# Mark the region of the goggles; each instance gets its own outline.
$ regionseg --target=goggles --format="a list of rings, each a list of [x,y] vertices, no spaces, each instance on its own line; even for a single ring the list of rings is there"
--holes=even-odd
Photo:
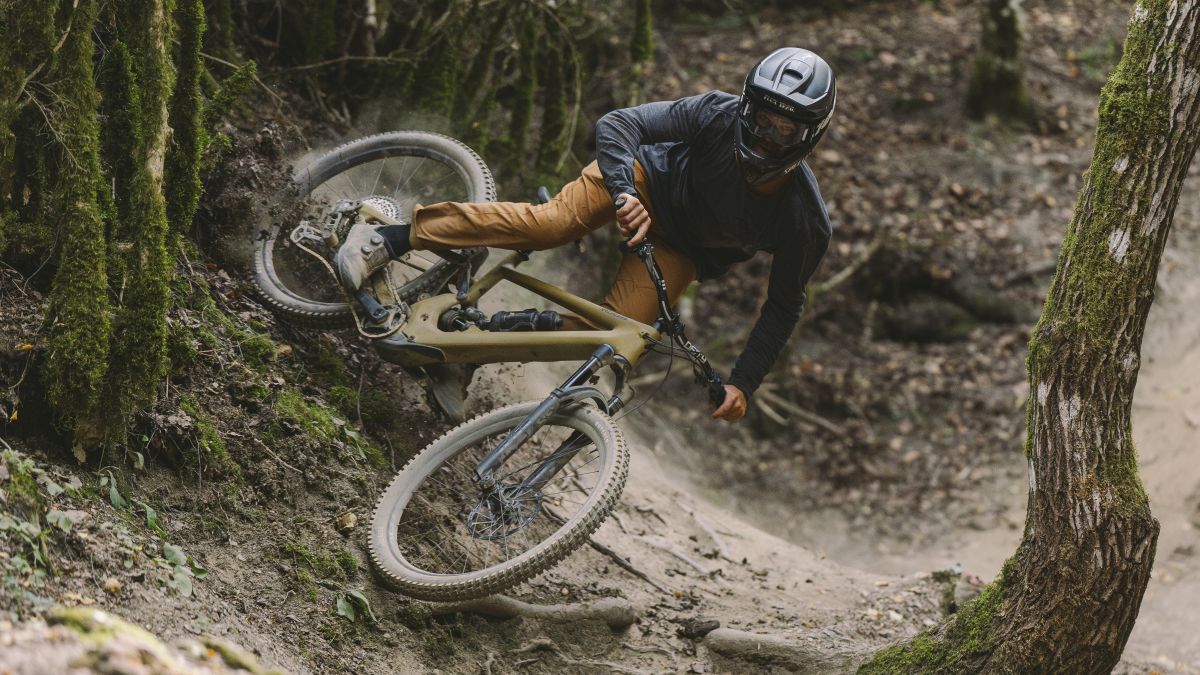
[[[747,102],[743,107],[741,117],[745,130],[754,138],[768,141],[780,150],[787,150],[808,140],[817,130],[816,126],[795,121],[752,102]]]

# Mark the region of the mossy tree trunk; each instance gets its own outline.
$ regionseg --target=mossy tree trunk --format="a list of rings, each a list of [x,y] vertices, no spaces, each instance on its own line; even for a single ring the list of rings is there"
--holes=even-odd
[[[94,45],[90,29],[97,15],[96,0],[80,0],[73,13],[73,29],[55,59],[50,76],[72,95],[63,98],[58,143],[51,155],[58,167],[54,193],[53,220],[60,225],[63,241],[59,266],[52,285],[48,310],[48,354],[43,373],[49,397],[74,427],[77,443],[88,443],[96,438],[103,379],[107,369],[110,339],[110,309],[106,268],[106,233],[96,199],[101,180],[99,149],[98,94],[92,81]]]
[[[109,380],[113,418],[124,425],[137,408],[152,402],[165,368],[166,334],[166,316],[169,303],[169,282],[172,268],[168,248],[169,227],[164,196],[164,167],[169,135],[167,103],[173,88],[174,75],[170,55],[172,32],[170,0],[139,0],[128,4],[122,34],[128,37],[138,89],[138,125],[141,132],[133,149],[133,170],[129,199],[130,220],[128,224],[132,245],[128,267],[128,284],[116,295],[120,306],[115,326],[113,357]],[[124,428],[111,430],[119,439]]]
[[[504,5],[489,11],[494,15],[488,29],[456,94],[453,113],[455,126],[460,132],[465,142],[474,146],[478,152],[483,152],[489,130],[488,119],[495,102],[495,88],[491,83],[493,65],[508,18],[509,6]]]
[[[179,0],[176,16],[179,38],[176,81],[169,108],[169,120],[172,133],[166,159],[165,177],[167,217],[172,229],[179,234],[191,232],[192,220],[198,205],[201,192],[200,159],[206,140],[205,129],[201,123],[202,100],[200,82],[203,69],[200,52],[206,26],[202,0]]]
[[[651,0],[634,0],[635,7],[633,33],[630,45],[630,59],[631,63],[629,83],[629,96],[628,105],[633,106],[644,102],[644,81],[648,67],[653,58],[652,9]]]
[[[968,113],[977,118],[992,114],[1011,120],[1028,121],[1032,116],[1032,107],[1024,83],[1022,49],[1024,39],[1021,0],[984,0],[979,43],[968,89],[966,105]]]
[[[511,143],[513,161],[518,168],[525,166],[528,143],[528,131],[533,118],[537,86],[537,60],[539,55],[538,42],[539,34],[533,17],[525,15],[519,18],[519,51],[517,60],[518,78],[514,86],[514,100],[509,129],[509,139]]]
[[[538,171],[546,175],[556,175],[560,169],[567,148],[568,114],[568,69],[571,62],[570,44],[559,43],[548,49],[544,62],[543,112],[538,159]]]
[[[39,73],[45,73],[50,60],[51,50],[58,38],[55,23],[55,6],[51,3],[16,2],[0,7],[0,62],[5,65],[0,70],[0,253],[15,245],[28,244],[35,248],[48,247],[50,238],[41,207],[44,196],[44,149],[48,142],[44,132],[45,118],[31,103],[34,93],[27,88],[28,80]]]
[[[113,196],[108,237],[111,246],[116,249],[129,245],[130,241],[127,225],[130,219],[129,198],[134,168],[131,146],[136,146],[140,133],[139,117],[140,109],[137,86],[134,80],[132,58],[125,42],[117,40],[110,48],[102,63],[98,85],[103,93],[100,111],[104,121],[101,130],[101,159],[108,176],[109,186]],[[114,285],[124,286],[125,270],[115,249],[109,269]]]
[[[1145,323],[1153,299],[1156,275],[1181,188],[1200,138],[1200,5],[1166,0],[1141,0],[1134,8],[1122,59],[1102,91],[1094,156],[1060,252],[1058,270],[1030,344],[1027,453],[1029,460],[1029,501],[1024,539],[1000,576],[983,595],[940,626],[876,655],[861,672],[1026,672],[1107,673],[1117,664],[1137,615],[1150,574],[1159,529],[1138,476],[1130,413]]]

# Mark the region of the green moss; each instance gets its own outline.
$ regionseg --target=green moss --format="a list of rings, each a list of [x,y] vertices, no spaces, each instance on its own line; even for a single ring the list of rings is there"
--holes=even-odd
[[[355,379],[348,370],[344,362],[326,343],[322,342],[317,345],[315,351],[305,356],[304,362],[309,373],[320,382],[329,386],[350,388],[355,385]]]
[[[410,602],[396,609],[396,617],[401,624],[413,630],[422,630],[429,627],[433,618],[432,612],[428,605],[420,602]]]
[[[650,61],[653,57],[652,9],[650,0],[636,0],[635,9],[633,33],[630,44],[630,59],[633,64],[640,64]]]
[[[110,247],[129,243],[129,234],[126,228],[129,220],[129,194],[134,171],[132,147],[136,145],[141,134],[139,111],[140,101],[133,73],[132,58],[127,45],[122,41],[117,41],[107,52],[102,62],[99,76],[103,97],[101,105],[103,124],[101,128],[101,158],[108,172],[115,208],[115,217],[109,229]],[[113,255],[112,277],[119,281],[113,286],[121,287],[125,278],[125,271],[121,256]]]
[[[0,486],[7,496],[4,510],[18,518],[39,524],[45,509],[44,502],[39,492],[36,480],[32,473],[33,461],[7,450],[0,454],[0,463],[6,465],[9,475],[8,481]]]
[[[179,322],[174,320],[168,324],[167,355],[170,365],[170,370],[175,373],[186,371],[196,363],[199,353],[195,333]]]
[[[993,624],[1004,603],[1004,591],[1007,581],[1013,577],[1016,562],[1013,558],[1006,562],[999,576],[978,595],[947,620],[949,625],[940,636],[937,628],[931,628],[906,641],[879,651],[857,671],[861,675],[891,675],[897,673],[973,672],[973,660],[985,655],[995,647],[992,631]]]
[[[967,93],[967,112],[977,118],[989,114],[997,114],[1005,121],[1028,121],[1032,119],[1033,108],[1024,83],[1022,53],[1023,29],[1019,8],[1014,0],[988,0],[983,5],[981,36]]]
[[[237,329],[234,336],[240,348],[245,364],[252,369],[259,372],[263,372],[275,364],[277,355],[277,348],[274,342],[267,336],[263,334]]]
[[[218,654],[224,663],[235,671],[243,671],[255,675],[281,675],[281,671],[274,669],[268,669],[262,666],[253,655],[234,645],[222,641],[210,636],[200,636],[200,640],[205,646]]]
[[[298,565],[304,564],[321,579],[348,580],[355,578],[358,573],[357,561],[352,554],[343,549],[318,548],[314,550],[307,547],[297,540],[288,539],[280,544],[281,551],[293,559],[294,563]],[[299,569],[297,573],[298,577],[305,570]]]
[[[334,558],[343,575],[346,579],[351,580],[358,576],[358,562],[356,558],[347,551],[343,550],[337,550],[334,554]]]
[[[104,226],[95,201],[100,184],[98,96],[92,80],[92,59],[94,48],[90,29],[70,32],[52,68],[52,74],[72,96],[62,98],[60,123],[74,132],[62,137],[57,159],[59,175],[54,194],[54,220],[62,230],[63,242],[58,270],[54,279],[47,312],[48,356],[43,373],[50,401],[60,417],[73,424],[77,443],[86,447],[97,443],[96,421],[109,415],[99,410],[103,381],[108,369],[111,330]],[[90,27],[97,13],[95,0],[80,0],[73,20]]]
[[[310,602],[316,602],[318,598],[317,593],[317,589],[314,578],[308,571],[301,569],[296,571],[295,576],[298,586],[297,590]]]
[[[133,73],[138,85],[138,125],[142,131],[134,143],[132,159],[133,172],[129,187],[129,239],[132,244],[126,262],[129,274],[120,294],[120,305],[116,315],[111,363],[106,384],[108,401],[106,418],[110,438],[120,439],[137,409],[154,403],[158,385],[166,371],[166,315],[169,304],[172,261],[168,251],[169,226],[163,189],[163,163],[169,130],[165,113],[167,101],[174,84],[174,73],[170,60],[172,25],[168,5],[157,0],[132,0],[117,7],[121,36],[129,46]]]
[[[297,37],[298,41],[286,50],[292,54],[293,59],[303,63],[317,62],[327,57],[335,46],[339,33],[337,23],[337,0],[310,0],[302,3],[292,3],[286,6],[290,10],[297,7],[293,19],[294,33],[288,33]]]
[[[180,408],[194,418],[195,422],[197,451],[196,462],[203,468],[218,474],[237,478],[241,478],[241,468],[232,457],[212,418],[202,412],[193,400],[185,397],[180,402]]]
[[[214,133],[221,122],[230,112],[236,103],[247,94],[255,82],[257,75],[257,67],[255,61],[247,61],[222,81],[220,88],[209,100],[204,107],[203,114],[203,126],[210,133]]]
[[[56,3],[8,2],[0,10],[0,63],[5,64],[0,70],[0,212],[24,206],[24,189],[14,189],[13,182],[22,183],[24,174],[15,164],[20,144],[37,148],[44,139],[35,137],[35,127],[27,123],[22,124],[21,89],[33,69],[45,61],[57,36],[54,24]],[[34,116],[24,115],[26,123],[39,115],[28,106],[23,109]],[[22,209],[21,217],[29,221],[28,212]],[[30,195],[40,200],[41,193]]]
[[[200,88],[200,77],[203,70],[200,51],[205,27],[203,0],[178,0],[175,18],[178,28],[177,75],[169,106],[169,121],[172,131],[165,162],[165,190],[167,219],[175,232],[190,232],[192,220],[198,204],[202,188],[200,174],[201,154],[207,141],[205,128],[201,122],[202,98]]]
[[[334,423],[332,413],[329,409],[305,399],[299,391],[293,388],[286,388],[277,394],[273,407],[279,418],[289,421],[309,436],[318,440],[329,441],[338,438],[338,426]],[[281,430],[276,426],[273,430],[277,432]]]

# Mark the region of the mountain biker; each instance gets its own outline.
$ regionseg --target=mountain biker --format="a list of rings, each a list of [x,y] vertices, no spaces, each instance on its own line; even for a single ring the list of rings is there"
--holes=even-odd
[[[334,257],[341,283],[353,293],[373,272],[411,249],[464,248],[474,246],[542,250],[568,243],[615,219],[631,245],[649,238],[664,275],[670,300],[674,304],[693,280],[715,279],[761,250],[773,254],[766,301],[728,380],[725,401],[711,416],[733,422],[744,416],[747,402],[773,364],[797,324],[805,301],[805,285],[826,251],[832,227],[813,174],[804,161],[825,133],[836,103],[836,83],[830,66],[814,52],[795,47],[778,49],[759,61],[748,73],[741,97],[719,91],[612,111],[596,122],[597,158],[547,204],[446,202],[413,208],[411,224],[376,227],[358,223]],[[638,257],[626,254],[603,305],[623,315],[649,324],[658,316],[657,295]]]

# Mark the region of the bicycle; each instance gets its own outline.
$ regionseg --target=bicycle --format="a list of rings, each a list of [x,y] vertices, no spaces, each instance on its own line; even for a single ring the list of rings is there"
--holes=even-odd
[[[613,509],[628,476],[629,450],[612,417],[633,398],[628,376],[643,357],[653,352],[687,360],[715,406],[725,397],[721,379],[703,353],[686,337],[681,320],[668,303],[665,284],[649,241],[634,246],[657,290],[660,316],[651,326],[635,321],[516,269],[530,252],[514,251],[479,275],[488,249],[409,253],[376,274],[355,299],[314,299],[293,287],[315,278],[318,286],[334,280],[328,260],[350,227],[361,218],[383,225],[401,223],[417,199],[494,200],[495,186],[486,164],[465,145],[449,137],[409,130],[370,136],[334,149],[295,174],[298,194],[321,213],[321,229],[302,219],[281,243],[282,228],[260,238],[254,281],[269,306],[286,319],[314,327],[356,326],[384,359],[414,370],[432,365],[513,362],[583,361],[581,365],[543,400],[515,404],[480,415],[452,429],[417,454],[397,474],[378,500],[369,534],[374,567],[387,584],[410,597],[440,601],[471,599],[502,591],[553,566],[585,542]],[[500,282],[512,283],[570,311],[598,328],[594,330],[561,330],[561,316],[554,310],[483,313],[477,303]],[[328,269],[318,277],[290,267],[305,257]],[[599,374],[607,368],[614,375],[611,394],[598,389]],[[291,246],[306,255],[284,252]],[[330,184],[340,179],[348,190]],[[550,199],[543,187],[538,198]]]

